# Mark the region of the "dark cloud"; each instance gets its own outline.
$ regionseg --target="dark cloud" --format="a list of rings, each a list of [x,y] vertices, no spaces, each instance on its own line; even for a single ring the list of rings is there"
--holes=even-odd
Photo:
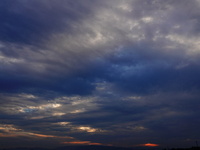
[[[57,32],[63,32],[65,28],[68,32],[72,34],[74,29],[72,28],[71,23],[79,20],[91,14],[92,10],[88,7],[86,7],[88,2],[83,3],[82,1],[75,3],[68,1],[62,1],[58,2],[54,1],[37,1],[39,0],[33,1],[14,1],[11,0],[7,1],[1,1],[0,5],[1,9],[1,25],[0,23],[1,33],[0,40],[7,42],[11,42],[25,44],[30,44],[39,45],[49,39],[48,37]]]
[[[164,147],[168,146],[185,147],[192,146],[194,141],[199,140],[199,126],[198,128],[200,78],[199,61],[199,10],[200,4],[198,0],[189,1],[168,0],[164,1],[154,0],[133,0],[129,1],[115,0],[91,1],[93,0],[77,1],[62,0],[58,2],[53,0],[36,0],[22,1],[2,0],[0,4],[0,111],[0,137],[4,144],[0,143],[4,147],[9,147],[8,141],[13,140],[13,146],[37,145],[42,147],[47,143],[52,143],[51,147],[71,143],[97,144],[121,146],[134,146],[146,143],[156,143]]]

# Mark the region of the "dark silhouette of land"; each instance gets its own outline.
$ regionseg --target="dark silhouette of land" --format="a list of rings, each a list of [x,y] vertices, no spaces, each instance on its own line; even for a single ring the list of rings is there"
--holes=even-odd
[[[173,148],[169,150],[200,150],[200,147],[193,147],[189,148]]]
[[[99,146],[92,145],[88,146],[68,146],[56,148],[51,149],[49,148],[13,148],[5,149],[7,148],[1,149],[0,150],[135,150],[132,148],[116,147],[110,146]]]
[[[19,148],[0,148],[0,150],[147,150],[151,149],[149,150],[159,149],[157,146],[157,148],[153,147],[142,147],[138,148],[140,147],[130,148],[119,147],[109,146],[99,146],[91,145],[89,146],[68,146],[56,148],[51,148],[53,149],[47,148],[21,148],[23,147]],[[163,149],[161,147],[160,150],[200,150],[200,147],[193,147],[189,148],[179,148]]]

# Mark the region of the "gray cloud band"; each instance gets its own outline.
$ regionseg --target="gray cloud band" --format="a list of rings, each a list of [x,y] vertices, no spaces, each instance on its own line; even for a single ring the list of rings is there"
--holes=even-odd
[[[1,105],[0,107],[2,122],[11,126],[15,124],[27,132],[36,129],[44,135],[64,136],[62,131],[66,129],[69,136],[82,138],[83,143],[89,144],[86,139],[96,138],[97,143],[107,143],[106,139],[101,138],[103,134],[116,140],[124,135],[127,145],[131,145],[134,139],[136,145],[151,139],[152,133],[156,137],[152,140],[167,144],[162,138],[180,143],[187,139],[197,138],[197,135],[192,135],[197,128],[198,121],[194,119],[199,113],[198,106],[200,83],[199,55],[200,49],[199,28],[200,4],[198,0],[188,1],[182,1],[132,0],[128,1],[118,0],[111,0],[98,2],[89,0],[72,2],[67,0],[59,2],[55,1],[39,0],[20,1],[2,0],[0,4],[0,78]],[[175,132],[178,138],[172,139],[166,132]],[[51,131],[45,130],[46,126],[51,127]],[[33,126],[25,126],[31,122]],[[114,145],[118,142],[109,141]],[[181,123],[186,125],[180,128]],[[186,135],[181,134],[183,129]],[[44,125],[39,129],[40,124]]]

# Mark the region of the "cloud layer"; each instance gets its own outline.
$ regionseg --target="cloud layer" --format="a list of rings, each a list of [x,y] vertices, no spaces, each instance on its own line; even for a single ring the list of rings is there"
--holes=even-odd
[[[9,146],[8,141],[15,139],[14,146],[20,146],[27,140],[30,145],[45,146],[41,143],[51,141],[53,146],[78,143],[89,145],[105,145],[126,146],[145,145],[142,143],[156,143],[163,147],[169,146],[193,146],[196,140],[200,139],[199,135],[198,118],[199,114],[200,66],[200,44],[199,31],[200,13],[199,9],[200,5],[199,0],[186,1],[170,0],[163,1],[157,0],[132,0],[128,1],[120,0],[107,0],[97,1],[87,0],[83,1],[79,0],[75,2],[68,0],[57,1],[53,0],[19,0],[1,0],[0,5],[0,108],[0,137],[3,147]]]

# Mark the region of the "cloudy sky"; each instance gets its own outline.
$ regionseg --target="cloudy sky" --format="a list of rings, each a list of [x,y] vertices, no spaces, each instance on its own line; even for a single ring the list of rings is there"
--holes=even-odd
[[[195,146],[195,141],[200,141],[200,91],[200,0],[194,0],[62,0],[0,0],[0,147],[32,146],[51,147],[70,145],[106,145],[135,147],[140,146],[185,147]]]

